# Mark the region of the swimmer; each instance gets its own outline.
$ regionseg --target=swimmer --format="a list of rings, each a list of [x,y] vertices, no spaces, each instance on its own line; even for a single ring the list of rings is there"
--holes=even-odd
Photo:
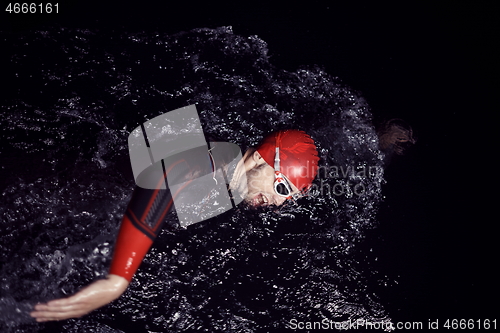
[[[94,282],[70,297],[50,301],[44,304],[37,304],[31,314],[39,322],[58,320],[81,317],[119,298],[126,290],[132,278],[161,228],[165,215],[172,207],[173,200],[170,191],[149,190],[136,187],[123,218],[115,247],[110,270],[106,278]],[[234,193],[238,193],[249,206],[280,206],[288,200],[296,199],[306,194],[317,174],[319,157],[314,141],[305,132],[297,130],[283,130],[272,133],[265,137],[257,147],[248,149],[236,166],[228,188]],[[151,221],[147,221],[150,216],[157,216]],[[150,212],[154,208],[160,213]],[[141,215],[145,218],[136,218]]]

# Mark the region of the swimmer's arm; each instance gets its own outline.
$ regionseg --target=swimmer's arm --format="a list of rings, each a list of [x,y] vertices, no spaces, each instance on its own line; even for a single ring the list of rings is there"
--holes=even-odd
[[[44,304],[37,304],[30,315],[35,318],[37,322],[51,321],[56,320],[61,320],[80,317],[113,301],[122,295],[129,285],[129,281],[123,277],[113,274],[109,274],[106,279],[97,280],[74,295],[70,297],[50,301]]]
[[[39,322],[66,319],[80,317],[111,302],[119,297],[127,288],[133,276],[153,242],[154,237],[150,237],[143,232],[150,230],[149,234],[154,233],[144,224],[141,231],[134,225],[129,217],[125,214],[122,221],[116,244],[110,271],[106,279],[97,280],[71,297],[59,299],[36,305],[31,315]],[[163,200],[155,190],[147,190],[136,187],[127,211],[135,212],[138,216],[144,215],[141,204],[146,207],[156,206],[163,210],[167,211],[172,207],[171,200]],[[151,205],[150,201],[159,200],[157,205]],[[156,231],[160,231],[159,225]]]
[[[136,187],[121,224],[109,273],[106,279],[98,280],[87,286],[71,297],[59,299],[36,305],[31,315],[39,322],[66,319],[80,317],[111,302],[121,296],[127,288],[133,276],[152,244],[154,239],[160,231],[164,215],[169,212],[173,205],[173,200],[169,191],[161,192]],[[147,212],[151,207],[155,207],[163,214],[158,214],[160,218],[151,226],[144,223],[144,221],[135,219],[135,225],[132,221],[134,216],[148,216]],[[158,177],[164,181],[164,175],[162,171],[159,175],[153,173],[149,176]],[[131,216],[126,215],[130,212]]]

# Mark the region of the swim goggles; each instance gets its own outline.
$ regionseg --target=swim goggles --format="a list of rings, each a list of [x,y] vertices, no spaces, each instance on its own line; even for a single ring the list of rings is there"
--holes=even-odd
[[[274,165],[275,172],[274,173],[275,177],[274,186],[274,191],[280,196],[285,197],[289,199],[296,196],[292,196],[291,194],[293,191],[289,182],[286,178],[281,172],[280,170],[280,166],[279,147],[276,147],[276,149]]]

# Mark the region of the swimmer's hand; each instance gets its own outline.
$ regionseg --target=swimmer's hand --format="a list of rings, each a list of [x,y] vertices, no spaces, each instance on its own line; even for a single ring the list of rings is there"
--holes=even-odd
[[[71,297],[53,300],[45,304],[38,304],[34,307],[34,311],[29,314],[35,318],[37,322],[41,322],[67,319],[80,317],[117,299],[127,288],[129,283],[125,278],[113,274],[109,274],[106,279],[98,280],[87,286]]]

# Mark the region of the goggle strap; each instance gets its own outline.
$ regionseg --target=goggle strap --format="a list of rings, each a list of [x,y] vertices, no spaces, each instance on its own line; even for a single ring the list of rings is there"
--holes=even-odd
[[[276,172],[277,171],[280,172],[280,160],[279,151],[279,147],[276,147],[275,154],[274,168]]]

